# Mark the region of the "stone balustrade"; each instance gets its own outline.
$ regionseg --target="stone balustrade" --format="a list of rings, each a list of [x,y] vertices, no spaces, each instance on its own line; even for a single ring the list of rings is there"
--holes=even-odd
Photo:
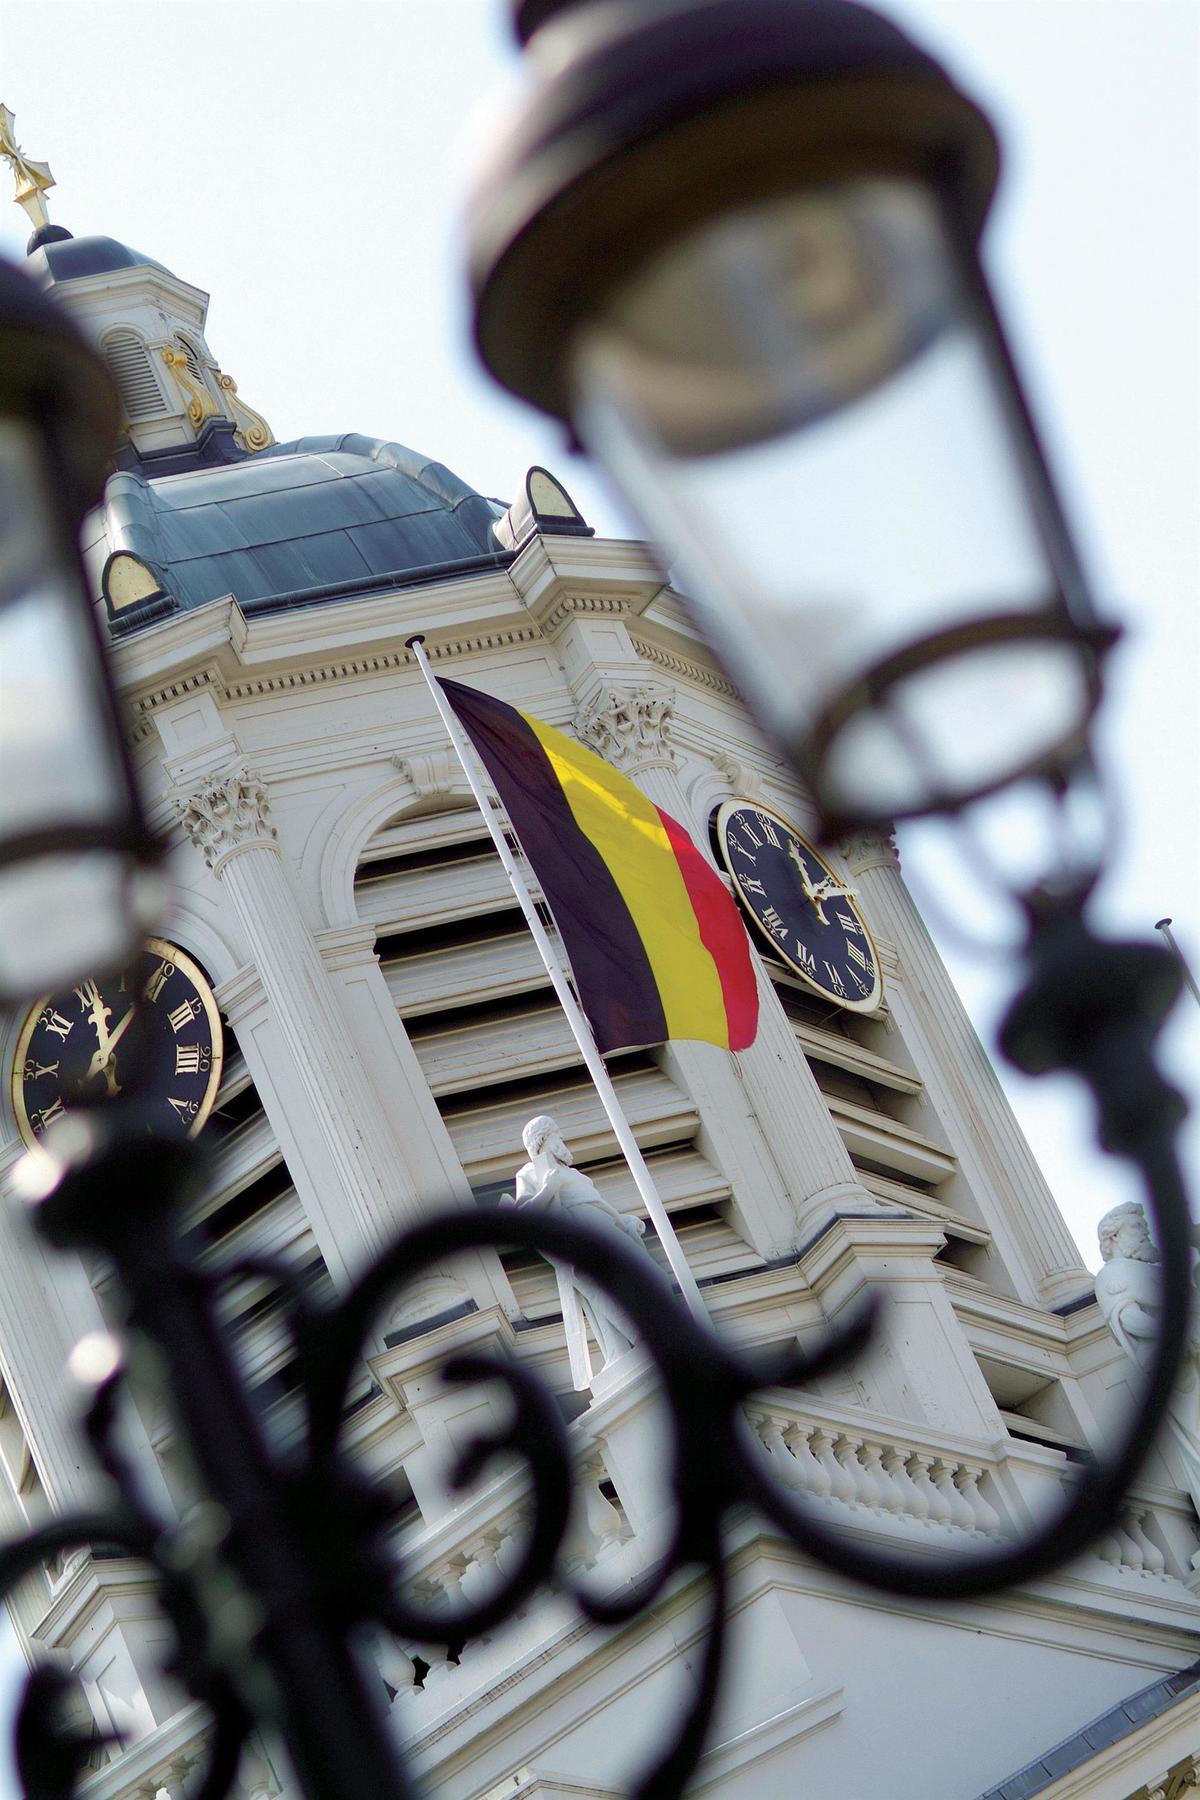
[[[1006,1533],[1007,1523],[984,1489],[992,1470],[984,1458],[959,1454],[945,1446],[915,1441],[915,1434],[899,1440],[894,1426],[889,1430],[850,1428],[833,1420],[757,1403],[748,1408],[749,1421],[777,1482],[805,1497],[882,1524],[890,1520],[969,1537],[996,1539]]]
[[[1122,1514],[1115,1528],[1098,1540],[1094,1548],[1097,1556],[1112,1567],[1138,1574],[1161,1576],[1167,1572],[1166,1556],[1147,1533],[1148,1507],[1132,1507]]]

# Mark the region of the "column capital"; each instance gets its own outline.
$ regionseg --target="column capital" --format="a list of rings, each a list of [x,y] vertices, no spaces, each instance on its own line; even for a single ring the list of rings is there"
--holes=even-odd
[[[900,862],[894,830],[882,829],[875,831],[859,831],[843,839],[839,845],[840,852],[854,875],[860,875],[871,869],[878,868],[900,870]]]
[[[611,684],[601,688],[576,715],[575,728],[581,742],[627,774],[646,767],[675,765],[671,739],[674,710],[674,692],[643,685],[632,689]]]
[[[269,818],[269,798],[262,780],[243,763],[209,777],[189,795],[176,795],[176,805],[182,825],[193,844],[201,850],[209,867],[217,875],[234,853],[254,846],[276,848],[277,833]]]

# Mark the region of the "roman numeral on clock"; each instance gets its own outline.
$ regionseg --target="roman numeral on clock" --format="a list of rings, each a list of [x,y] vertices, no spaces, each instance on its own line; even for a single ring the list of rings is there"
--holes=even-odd
[[[149,1001],[156,1002],[165,984],[174,972],[174,965],[164,959],[155,969],[145,985],[144,994]]]
[[[66,1116],[66,1110],[62,1103],[61,1099],[56,1098],[39,1113],[31,1114],[30,1123],[35,1133],[39,1135],[59,1119]]]
[[[173,1030],[176,1034],[201,1013],[204,1006],[198,997],[192,996],[168,1013],[168,1018]]]
[[[845,954],[866,973],[870,968],[869,960],[864,950],[858,945],[850,940],[845,943]]]
[[[829,985],[832,991],[840,996],[845,997],[847,992],[839,971],[827,960],[823,959],[824,966],[828,973]]]
[[[177,1044],[175,1048],[176,1063],[175,1070],[176,1074],[197,1074],[208,1070],[211,1063],[211,1051],[209,1046],[196,1044],[189,1045]]]
[[[781,940],[786,940],[789,934],[789,927],[773,907],[768,906],[763,910],[762,921],[773,936]]]

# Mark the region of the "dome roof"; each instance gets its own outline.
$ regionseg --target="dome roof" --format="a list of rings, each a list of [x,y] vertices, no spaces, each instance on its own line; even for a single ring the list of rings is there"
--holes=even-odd
[[[133,267],[150,267],[168,273],[161,263],[108,236],[75,237],[68,234],[58,235],[60,228],[52,228],[35,234],[26,265],[32,277],[45,286]]]
[[[134,471],[119,471],[109,480],[104,508],[108,550],[130,552],[154,571],[169,602],[153,611],[193,609],[232,592],[245,611],[280,610],[310,602],[332,587],[360,582],[374,586],[384,577],[405,578],[438,565],[499,553],[491,528],[504,509],[471,489],[447,468],[395,443],[348,434],[305,438],[275,446],[236,462],[153,479]],[[123,629],[137,621],[121,619]]]

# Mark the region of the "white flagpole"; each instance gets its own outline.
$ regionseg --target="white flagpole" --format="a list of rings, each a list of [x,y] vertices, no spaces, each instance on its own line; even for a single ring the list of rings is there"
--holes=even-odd
[[[479,779],[473,749],[435,679],[423,648],[424,638],[420,633],[406,641],[426,681],[435,704],[460,761],[468,785],[481,812],[587,1068],[674,1275],[693,1314],[707,1323],[707,1310],[646,1163],[620,1105],[613,1083],[553,946],[538,915],[533,898],[512,855],[496,813]]]

